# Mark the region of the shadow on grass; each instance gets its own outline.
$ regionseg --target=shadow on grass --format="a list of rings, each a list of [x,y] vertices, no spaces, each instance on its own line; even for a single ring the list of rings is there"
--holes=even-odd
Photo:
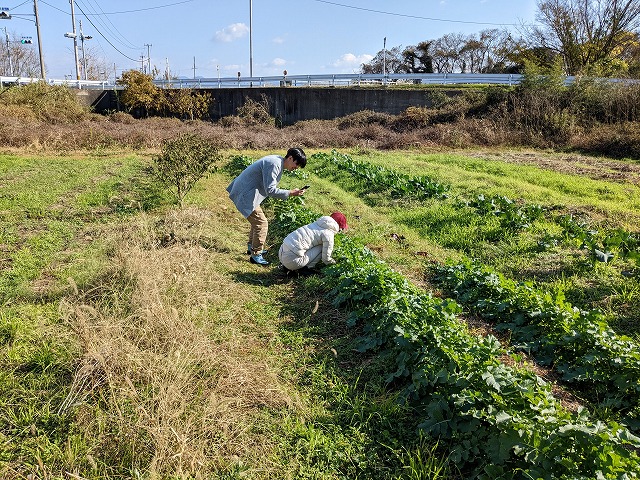
[[[234,281],[250,285],[254,285],[267,287],[275,285],[279,285],[284,283],[288,283],[296,279],[295,277],[286,275],[283,271],[279,270],[277,266],[272,266],[273,264],[266,267],[255,265],[255,271],[248,272],[244,271],[234,271],[230,272],[231,276],[234,280]]]
[[[316,276],[293,278],[294,294],[282,300],[281,315],[296,319],[290,322],[281,322],[278,327],[279,338],[288,351],[294,352],[291,368],[301,385],[307,385],[307,393],[315,398],[325,408],[306,420],[306,428],[313,432],[310,436],[319,451],[313,452],[315,456],[327,455],[336,460],[345,455],[338,454],[340,440],[349,437],[351,460],[342,463],[334,460],[330,468],[346,478],[402,478],[412,452],[423,449],[425,440],[418,430],[413,410],[404,402],[401,394],[404,385],[386,382],[389,372],[395,370],[395,354],[392,350],[362,352],[357,349],[359,336],[363,333],[360,325],[348,326],[349,312],[333,305],[334,298],[321,274]],[[445,452],[435,452],[435,444],[429,446],[434,464],[445,465]],[[298,436],[292,439],[298,452],[305,439],[298,431]],[[425,465],[422,478],[439,478]],[[327,441],[319,442],[313,436],[326,431]]]

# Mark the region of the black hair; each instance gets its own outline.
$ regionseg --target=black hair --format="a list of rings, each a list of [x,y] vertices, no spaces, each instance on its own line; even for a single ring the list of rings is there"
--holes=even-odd
[[[304,168],[306,166],[307,160],[306,154],[304,152],[301,148],[290,148],[287,152],[286,157],[291,156],[296,163],[300,168]]]

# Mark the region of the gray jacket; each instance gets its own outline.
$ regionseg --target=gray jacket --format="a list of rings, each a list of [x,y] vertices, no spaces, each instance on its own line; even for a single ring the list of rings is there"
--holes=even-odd
[[[284,168],[284,158],[277,155],[269,155],[259,159],[250,165],[239,175],[235,178],[227,188],[231,200],[242,215],[246,218],[257,208],[266,197],[275,197],[283,200],[289,198],[289,190],[280,189],[277,186],[282,176]]]

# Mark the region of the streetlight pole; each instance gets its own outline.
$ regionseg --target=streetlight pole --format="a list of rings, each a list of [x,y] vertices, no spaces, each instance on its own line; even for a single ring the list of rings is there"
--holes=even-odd
[[[250,28],[250,77],[253,77],[253,53],[252,32],[252,0],[250,0],[250,19],[249,17]]]
[[[386,77],[386,37],[384,37],[383,44],[383,78]]]

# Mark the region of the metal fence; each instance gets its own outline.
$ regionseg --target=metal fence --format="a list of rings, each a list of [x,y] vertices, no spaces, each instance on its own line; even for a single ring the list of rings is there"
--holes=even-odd
[[[524,76],[517,74],[475,74],[453,73],[434,73],[430,74],[331,74],[272,76],[206,78],[159,80],[153,80],[154,84],[161,88],[190,88],[207,89],[230,88],[272,87],[338,87],[361,86],[395,86],[415,84],[444,85],[518,85]],[[99,81],[47,79],[46,82],[51,85],[63,85],[70,88],[110,90],[124,88],[112,81]],[[12,85],[22,85],[40,81],[38,78],[0,76],[0,88]],[[614,79],[607,79],[607,81],[635,83],[640,80]],[[567,76],[564,84],[569,85],[575,81],[575,77]]]
[[[377,74],[318,74],[310,75],[267,76],[247,77],[205,78],[188,79],[156,80],[155,84],[161,87],[174,88],[200,88],[205,89],[228,88],[267,87],[282,87],[286,86],[297,87],[339,87],[377,85],[430,84],[435,85],[478,84],[515,85],[521,81],[522,75],[516,74],[389,74],[385,75]]]

